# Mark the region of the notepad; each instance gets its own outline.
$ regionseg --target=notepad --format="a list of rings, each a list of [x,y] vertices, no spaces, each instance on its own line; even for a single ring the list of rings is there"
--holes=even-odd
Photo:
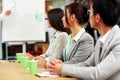
[[[36,76],[43,77],[58,77],[60,76],[56,74],[54,75],[49,73],[51,72],[43,72],[41,73],[37,73]]]
[[[38,70],[46,70],[46,68],[38,68]]]

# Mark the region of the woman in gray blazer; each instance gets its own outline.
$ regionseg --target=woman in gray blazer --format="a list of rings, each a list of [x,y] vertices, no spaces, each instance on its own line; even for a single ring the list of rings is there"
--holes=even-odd
[[[88,18],[87,13],[87,9],[82,5],[78,3],[74,3],[70,4],[66,6],[65,7],[65,16],[62,18],[64,26],[67,28],[70,28],[71,29],[71,33],[67,38],[67,43],[65,48],[63,52],[64,53],[58,54],[57,55],[57,59],[63,60],[62,61],[66,64],[73,64],[85,61],[90,56],[94,46],[94,42],[92,37],[91,36],[91,35],[86,32],[84,26],[85,28],[85,22],[87,22]],[[53,61],[54,61],[53,59],[50,63]]]
[[[101,35],[97,42],[95,47],[94,52],[91,56],[91,57],[86,60],[86,61],[75,65],[71,65],[63,64],[63,63],[56,60],[55,63],[56,64],[51,64],[50,68],[50,72],[52,73],[61,74],[87,80],[120,80],[120,29],[118,25],[116,25],[118,20],[120,16],[120,0],[91,0],[90,11],[89,9],[90,15],[89,13],[91,27],[97,29]]]

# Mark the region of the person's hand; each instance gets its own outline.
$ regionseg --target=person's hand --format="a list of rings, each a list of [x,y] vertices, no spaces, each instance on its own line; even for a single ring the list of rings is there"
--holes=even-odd
[[[11,10],[7,10],[6,12],[5,10],[5,16],[9,16],[11,14]]]
[[[61,70],[63,65],[63,63],[59,63],[55,64],[54,66],[51,66],[55,68],[50,68],[49,71],[51,74],[61,74]]]
[[[47,66],[49,71],[51,72],[49,73],[56,74],[60,74],[62,66],[62,64],[63,64],[61,60],[57,59],[53,59],[55,60],[51,60]]]
[[[62,61],[58,59],[55,59],[51,60],[47,65],[48,70],[50,67],[50,69],[54,69],[55,64],[60,63],[62,63]]]
[[[33,56],[29,53],[24,54],[27,56],[28,56],[29,60],[31,60],[35,57]]]
[[[50,61],[49,64],[54,65],[58,63],[62,63],[62,61],[58,59],[54,59]]]
[[[41,57],[37,58],[38,63],[38,67],[41,68],[46,68],[46,63],[47,63],[45,59]]]

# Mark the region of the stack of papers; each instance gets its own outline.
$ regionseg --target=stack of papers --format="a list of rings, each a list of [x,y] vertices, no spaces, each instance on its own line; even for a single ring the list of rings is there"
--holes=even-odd
[[[46,68],[38,68],[38,70],[46,70]]]
[[[59,77],[59,75],[55,74],[57,75],[50,74],[50,72],[44,72],[40,73],[37,73],[36,76],[43,77]]]

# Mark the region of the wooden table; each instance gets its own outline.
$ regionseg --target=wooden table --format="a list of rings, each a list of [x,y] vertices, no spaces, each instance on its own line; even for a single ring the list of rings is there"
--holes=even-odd
[[[76,78],[67,78],[63,77],[51,78],[41,78],[30,74],[28,69],[22,68],[21,64],[20,63],[12,62],[4,62],[0,63],[0,80],[80,80]]]

